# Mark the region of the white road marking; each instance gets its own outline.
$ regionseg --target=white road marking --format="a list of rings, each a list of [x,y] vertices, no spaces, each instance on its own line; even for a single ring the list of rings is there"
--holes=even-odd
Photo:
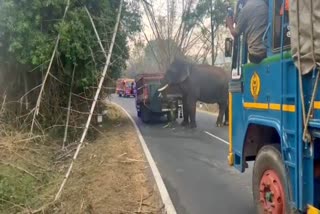
[[[142,135],[139,129],[134,120],[128,112],[121,106],[113,102],[112,103],[124,111],[129,118],[133,124],[135,128],[139,138],[141,144],[149,164],[155,180],[160,193],[161,199],[164,204],[166,211],[167,214],[177,214],[177,213],[170,197],[167,189],[165,185],[158,169],[150,152]]]
[[[229,145],[229,142],[211,133],[206,131],[203,132],[210,136],[217,139],[226,144]]]

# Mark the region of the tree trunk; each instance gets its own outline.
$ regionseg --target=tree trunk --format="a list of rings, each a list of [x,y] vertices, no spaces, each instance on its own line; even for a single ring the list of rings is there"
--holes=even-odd
[[[211,54],[212,58],[211,58],[212,60],[212,65],[214,65],[215,61],[215,57],[214,42],[214,28],[213,13],[213,0],[211,0],[210,8],[211,24],[211,48],[212,56]]]

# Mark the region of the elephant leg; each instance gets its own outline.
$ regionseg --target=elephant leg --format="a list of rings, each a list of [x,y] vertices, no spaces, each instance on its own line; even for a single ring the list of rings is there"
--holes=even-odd
[[[225,113],[227,108],[227,104],[225,103],[219,103],[219,112],[216,123],[217,127],[219,127],[223,126],[223,117]]]
[[[189,110],[190,118],[190,128],[195,128],[197,127],[196,122],[196,102],[197,100],[193,98],[189,98],[188,101]]]
[[[180,124],[183,126],[188,126],[189,124],[189,115],[188,106],[187,99],[184,95],[182,99],[183,109],[183,122]]]
[[[228,126],[229,124],[229,109],[228,105],[227,105],[225,113],[225,118],[224,125]]]

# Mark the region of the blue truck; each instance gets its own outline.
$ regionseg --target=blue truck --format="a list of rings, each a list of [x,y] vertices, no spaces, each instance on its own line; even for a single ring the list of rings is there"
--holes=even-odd
[[[284,214],[298,213],[319,214],[320,206],[319,170],[320,152],[320,95],[318,85],[320,68],[320,0],[266,0],[269,8],[268,26],[262,39],[267,47],[267,57],[259,65],[248,62],[248,55],[247,46],[242,34],[236,39],[226,38],[225,55],[233,58],[232,69],[232,79],[229,84],[229,114],[230,118],[229,133],[229,151],[228,160],[229,164],[241,172],[247,170],[249,161],[254,161],[252,183],[253,201],[256,207],[257,213]]]

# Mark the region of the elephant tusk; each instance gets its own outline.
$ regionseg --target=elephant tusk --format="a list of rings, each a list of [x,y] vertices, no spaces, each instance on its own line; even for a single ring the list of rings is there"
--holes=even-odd
[[[161,92],[165,90],[169,85],[167,83],[165,86],[157,90],[159,91],[157,92]]]

